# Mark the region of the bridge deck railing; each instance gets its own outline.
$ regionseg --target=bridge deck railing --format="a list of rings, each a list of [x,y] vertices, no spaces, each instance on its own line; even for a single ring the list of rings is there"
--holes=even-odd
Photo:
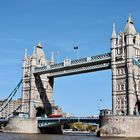
[[[99,122],[99,117],[92,118],[80,117],[76,118],[78,117],[75,117],[71,118],[73,117],[70,117],[66,118],[42,118],[38,119],[38,126],[41,127],[46,127],[52,125],[58,124],[69,123],[80,122],[89,123],[93,123],[98,124]]]

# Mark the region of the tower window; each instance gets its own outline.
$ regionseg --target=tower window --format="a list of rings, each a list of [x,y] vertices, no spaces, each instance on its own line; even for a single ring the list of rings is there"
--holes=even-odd
[[[135,45],[136,40],[134,37],[133,42]]]
[[[121,90],[124,90],[124,84],[121,85]]]
[[[117,71],[117,75],[125,74],[125,72],[124,68],[119,68]]]

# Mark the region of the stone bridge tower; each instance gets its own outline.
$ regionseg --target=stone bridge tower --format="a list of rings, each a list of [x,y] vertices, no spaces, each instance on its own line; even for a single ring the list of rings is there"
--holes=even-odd
[[[37,117],[35,116],[40,116],[43,114],[44,114],[48,115],[53,113],[54,104],[53,97],[53,78],[47,78],[47,74],[39,75],[34,75],[33,72],[35,67],[45,66],[49,64],[54,64],[54,60],[52,55],[52,59],[50,61],[46,59],[45,55],[43,51],[43,47],[42,47],[41,43],[39,43],[34,50],[32,56],[27,56],[27,53],[25,53],[25,56],[23,61],[23,65],[22,70],[23,68],[23,73],[22,78],[23,76],[22,91],[22,110],[24,113],[28,113],[29,117],[32,118]]]
[[[113,25],[113,28],[111,40],[111,53],[112,73],[112,104],[113,114],[116,115],[131,115],[140,114],[140,70],[137,66],[133,65],[132,58],[135,57],[139,62],[140,58],[140,37],[139,33],[137,33],[130,15],[123,31],[124,32],[120,32],[117,36],[115,29],[115,25]]]

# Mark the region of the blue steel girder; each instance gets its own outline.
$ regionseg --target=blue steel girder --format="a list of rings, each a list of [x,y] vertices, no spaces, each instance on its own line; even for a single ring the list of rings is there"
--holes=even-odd
[[[99,124],[99,118],[80,118],[74,117],[76,118],[42,118],[38,119],[38,126],[39,128],[44,127],[48,127],[56,125],[60,124],[59,125],[66,123],[73,123],[77,122],[92,123]]]
[[[132,60],[133,64],[139,67],[140,69],[140,63],[136,58],[132,58]]]
[[[36,67],[34,70],[34,74],[47,74],[48,77],[58,77],[71,75],[84,73],[96,71],[110,69],[111,67],[111,55],[112,54],[109,53],[105,54],[94,56],[74,60],[66,59],[64,62],[52,65],[45,66],[41,67]]]

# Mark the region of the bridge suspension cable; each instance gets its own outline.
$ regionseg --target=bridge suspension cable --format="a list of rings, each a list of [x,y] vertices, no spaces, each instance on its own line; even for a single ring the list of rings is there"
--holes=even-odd
[[[4,109],[4,108],[8,107],[7,106],[16,94],[22,82],[22,78],[15,88],[5,100],[4,102],[0,107],[0,111],[1,113]]]

